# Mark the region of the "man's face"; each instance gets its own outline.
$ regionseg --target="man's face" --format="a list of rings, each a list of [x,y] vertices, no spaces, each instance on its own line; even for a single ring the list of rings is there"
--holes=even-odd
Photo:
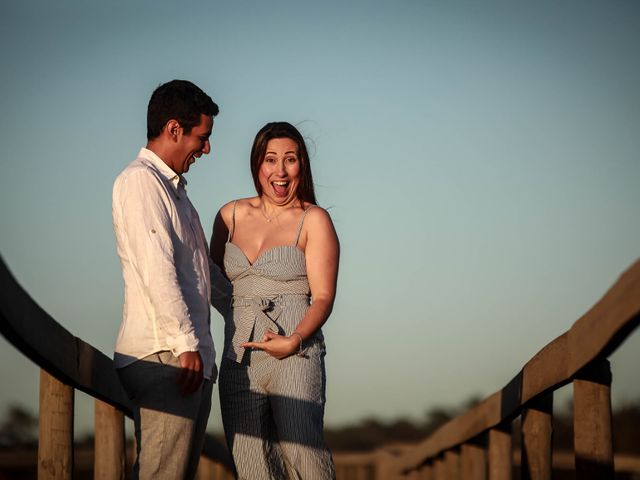
[[[209,138],[212,132],[213,122],[213,117],[201,113],[199,124],[192,128],[189,134],[184,134],[182,127],[180,130],[178,140],[176,147],[176,153],[173,168],[176,173],[181,174],[186,173],[189,169],[190,165],[194,163],[201,155],[210,153],[210,148]]]

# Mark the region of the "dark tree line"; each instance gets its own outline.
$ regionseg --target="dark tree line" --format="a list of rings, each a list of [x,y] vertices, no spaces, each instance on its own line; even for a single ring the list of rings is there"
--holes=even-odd
[[[325,429],[326,439],[331,449],[335,451],[369,451],[381,446],[396,443],[412,443],[425,439],[439,427],[479,402],[479,398],[473,398],[458,407],[436,407],[427,411],[422,419],[414,420],[403,418],[391,421],[384,421],[373,418],[365,419],[355,424]],[[0,421],[0,448],[33,447],[37,446],[38,424],[37,417],[21,406],[13,405],[8,407]],[[620,406],[614,410],[612,422],[614,450],[619,453],[627,453],[640,454],[640,400]],[[554,414],[553,435],[554,448],[561,450],[572,450],[573,433],[571,405],[557,409]],[[514,445],[519,448],[519,420],[513,423],[514,431]],[[93,438],[86,438],[79,443],[92,443]],[[223,442],[222,435],[218,435]]]
[[[7,408],[3,419],[0,422],[0,448],[19,446],[21,447],[37,445],[38,421],[34,415],[26,409],[18,405],[12,405]]]
[[[417,442],[426,438],[441,426],[479,402],[475,397],[457,408],[439,407],[428,410],[423,418],[418,420],[400,419],[386,422],[376,419],[365,419],[355,424],[325,430],[327,441],[333,451],[368,451],[387,444]],[[613,411],[612,422],[614,452],[640,454],[640,399],[638,401],[620,406]],[[573,450],[573,417],[570,404],[563,408],[556,408],[553,418],[553,440],[554,450]],[[517,419],[513,424],[514,447],[520,447],[520,423]]]

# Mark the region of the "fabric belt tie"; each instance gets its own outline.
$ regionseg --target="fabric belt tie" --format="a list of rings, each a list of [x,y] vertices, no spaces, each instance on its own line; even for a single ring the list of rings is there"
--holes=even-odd
[[[248,297],[240,296],[233,296],[231,304],[233,309],[240,308],[240,313],[239,317],[235,323],[236,330],[233,336],[231,348],[229,350],[227,356],[231,359],[237,362],[241,362],[245,351],[241,344],[247,342],[255,328],[256,322],[260,322],[264,329],[275,331],[282,336],[283,332],[282,328],[276,323],[282,312],[282,307],[286,306],[289,297],[305,298],[308,303],[309,296],[306,294],[278,294],[280,295],[270,297],[252,296]],[[261,339],[253,339],[259,342]]]

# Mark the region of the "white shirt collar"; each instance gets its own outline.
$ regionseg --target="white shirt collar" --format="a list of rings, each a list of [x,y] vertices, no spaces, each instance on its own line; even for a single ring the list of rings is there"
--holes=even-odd
[[[179,186],[186,187],[187,183],[186,179],[172,170],[160,157],[151,150],[143,147],[138,154],[138,157],[144,158],[154,165],[159,172],[169,181],[174,188],[177,194],[179,195]]]

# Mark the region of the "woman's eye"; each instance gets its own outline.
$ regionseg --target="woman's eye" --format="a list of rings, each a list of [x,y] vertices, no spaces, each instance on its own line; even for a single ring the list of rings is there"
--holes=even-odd
[[[276,159],[272,157],[268,157],[263,160],[267,163],[271,163],[269,164],[275,163]]]
[[[286,162],[292,164],[297,162],[299,160],[295,157],[288,157],[286,160]]]

